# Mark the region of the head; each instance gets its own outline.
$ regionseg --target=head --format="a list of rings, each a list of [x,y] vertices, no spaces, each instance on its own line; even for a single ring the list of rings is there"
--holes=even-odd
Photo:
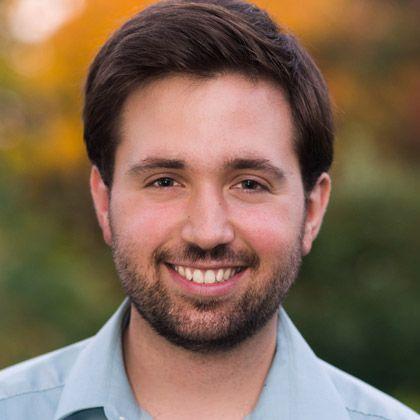
[[[332,121],[327,89],[318,69],[294,37],[282,31],[265,12],[252,5],[236,0],[170,1],[156,4],[135,16],[112,35],[94,59],[87,79],[84,118],[87,150],[93,165],[91,187],[96,209],[105,240],[113,249],[114,258],[123,286],[141,317],[157,332],[175,344],[197,351],[223,350],[237,345],[264,327],[273,316],[297,275],[302,256],[308,253],[320,227],[329,196],[330,182],[327,174],[332,160]]]

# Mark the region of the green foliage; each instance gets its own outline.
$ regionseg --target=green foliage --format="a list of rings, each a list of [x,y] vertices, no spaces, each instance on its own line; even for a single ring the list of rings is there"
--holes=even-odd
[[[350,185],[343,181],[335,189],[335,194],[321,234],[312,253],[304,262],[303,271],[286,305],[295,321],[318,355],[331,363],[381,389],[403,399],[405,395],[415,395],[418,384],[420,337],[418,333],[420,318],[418,307],[420,292],[418,281],[419,273],[417,253],[420,248],[420,198],[411,184],[411,176],[393,173],[392,168],[382,168],[382,178],[370,179],[363,178],[363,170],[359,171],[354,184]],[[406,404],[419,404],[412,398],[407,398]],[[376,168],[369,167],[374,174]]]

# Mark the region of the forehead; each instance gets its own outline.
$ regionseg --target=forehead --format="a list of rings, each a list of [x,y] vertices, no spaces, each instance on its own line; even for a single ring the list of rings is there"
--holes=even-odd
[[[120,129],[120,142],[116,154],[116,170],[118,165],[133,164],[137,160],[152,157],[179,158],[199,164],[203,167],[237,157],[246,156],[254,156],[258,158],[289,160],[292,165],[297,163],[293,147],[293,127],[290,107],[281,89],[273,83],[263,80],[253,80],[237,74],[226,74],[206,79],[186,76],[171,76],[152,83],[133,92],[126,101],[122,111]]]

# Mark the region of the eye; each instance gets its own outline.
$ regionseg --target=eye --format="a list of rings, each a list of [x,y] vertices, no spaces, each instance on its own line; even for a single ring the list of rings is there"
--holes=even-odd
[[[149,186],[147,187],[163,188],[167,188],[171,187],[178,186],[181,185],[173,179],[169,177],[163,177],[155,180],[146,186]]]
[[[235,189],[242,189],[248,191],[256,192],[263,191],[267,191],[268,189],[266,186],[255,180],[251,179],[247,179],[242,181],[234,186]]]

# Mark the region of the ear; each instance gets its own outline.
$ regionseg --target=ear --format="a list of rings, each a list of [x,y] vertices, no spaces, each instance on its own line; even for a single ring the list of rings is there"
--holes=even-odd
[[[307,255],[310,251],[313,243],[319,232],[329,200],[331,187],[331,181],[330,176],[326,173],[322,173],[318,179],[316,184],[307,198],[306,207],[306,218],[304,228],[304,233],[302,243],[302,249],[303,255]]]
[[[96,166],[92,166],[90,177],[90,188],[96,213],[97,218],[103,234],[104,241],[110,246],[112,242],[111,228],[110,230],[109,212],[110,194],[109,189],[104,183],[97,167]]]

